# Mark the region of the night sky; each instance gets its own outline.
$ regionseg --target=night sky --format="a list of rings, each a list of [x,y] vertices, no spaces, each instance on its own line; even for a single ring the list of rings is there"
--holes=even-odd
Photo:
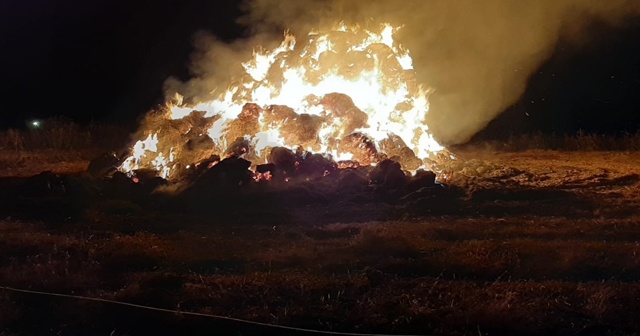
[[[579,45],[563,40],[559,42],[553,55],[530,78],[527,90],[521,99],[489,124],[476,138],[505,138],[512,134],[539,132],[561,134],[574,134],[581,130],[588,133],[619,135],[626,132],[633,133],[640,131],[640,19],[636,18],[626,21],[617,29],[596,21],[588,27],[589,43]]]
[[[0,82],[3,102],[0,117],[0,129],[23,126],[27,119],[63,116],[81,123],[91,122],[134,123],[153,106],[163,102],[162,84],[169,75],[187,80],[189,57],[193,49],[193,33],[205,29],[224,41],[231,41],[246,34],[244,27],[234,23],[240,12],[237,0],[196,1],[163,0],[159,1],[56,0],[28,0],[23,1],[3,1],[0,6]],[[594,23],[588,28],[593,40],[584,45],[560,41],[553,56],[530,79],[528,90],[521,99],[490,124],[479,136],[488,138],[523,132],[574,133],[578,130],[611,134],[625,131],[634,132],[640,129],[640,18],[626,22],[616,29],[600,23]]]
[[[239,16],[238,1],[221,0],[213,1],[164,0],[158,1],[82,0],[28,0],[24,1],[3,1],[0,10],[0,47],[2,51],[0,71],[3,103],[0,128],[23,125],[25,118],[36,117],[65,116],[79,122],[136,122],[137,118],[155,105],[163,102],[162,84],[169,75],[188,80],[189,57],[193,50],[193,34],[199,30],[207,30],[223,40],[230,41],[244,35],[243,27],[235,25],[235,18]]]

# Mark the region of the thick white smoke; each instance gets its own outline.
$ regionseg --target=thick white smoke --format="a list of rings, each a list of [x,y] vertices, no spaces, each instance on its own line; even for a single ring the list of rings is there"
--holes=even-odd
[[[407,0],[403,1],[387,0],[250,0],[244,3],[247,15],[240,20],[251,27],[255,37],[227,45],[201,34],[198,38],[192,68],[195,78],[185,84],[172,80],[167,82],[167,92],[179,91],[194,101],[205,99],[218,84],[226,83],[230,77],[241,72],[238,60],[244,60],[256,45],[270,46],[281,39],[281,31],[288,29],[297,34],[304,34],[310,29],[329,26],[337,22],[360,23],[371,20],[405,26],[398,34],[399,41],[411,51],[419,80],[435,90],[430,97],[431,106],[427,122],[437,138],[445,144],[463,143],[480,130],[499,113],[520,97],[532,72],[549,57],[560,37],[569,38],[579,43],[588,43],[588,36],[582,34],[584,26],[596,19],[614,25],[629,17],[640,15],[640,0],[542,0],[530,1],[508,0]]]

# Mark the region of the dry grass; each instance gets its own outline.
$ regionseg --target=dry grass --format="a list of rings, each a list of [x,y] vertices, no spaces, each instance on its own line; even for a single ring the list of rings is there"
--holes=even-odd
[[[636,151],[640,150],[640,131],[633,133],[625,133],[618,135],[606,135],[586,132],[581,130],[574,134],[553,134],[533,133],[529,134],[513,135],[506,139],[502,140],[478,140],[460,147],[472,150],[491,150],[517,152],[531,150],[587,151]]]
[[[276,324],[332,331],[462,335],[510,334],[529,335],[635,335],[640,328],[640,283],[640,177],[638,152],[566,152],[539,150],[499,154],[493,151],[461,151],[449,168],[454,172],[449,182],[462,193],[453,203],[421,198],[405,204],[380,204],[340,203],[265,209],[216,209],[205,213],[173,212],[132,201],[104,200],[91,203],[76,217],[64,222],[47,220],[46,208],[38,208],[45,220],[22,222],[18,215],[0,221],[0,284],[114,299],[172,309],[216,314]],[[107,305],[0,292],[0,334],[107,334],[200,333],[212,331],[257,334],[266,330],[170,314],[159,314]]]
[[[512,218],[506,219],[449,217],[377,222],[332,224],[312,228],[290,223],[267,227],[259,224],[238,226],[200,219],[174,230],[161,229],[161,233],[140,231],[122,234],[116,230],[123,218],[103,217],[100,231],[88,223],[80,223],[53,230],[46,226],[4,221],[0,226],[0,243],[5,256],[0,264],[3,285],[78,293],[167,308],[211,313],[270,323],[321,329],[359,332],[428,333],[462,335],[471,333],[564,334],[628,334],[640,327],[634,318],[640,311],[635,301],[640,293],[640,249],[637,217],[625,219]],[[0,309],[13,312],[6,318],[10,330],[21,330],[21,320],[32,319],[45,312],[22,296],[12,294],[0,301]],[[164,215],[128,217],[134,228],[148,220],[163,227]],[[102,327],[97,316],[86,316],[90,325]],[[122,327],[129,327],[138,312],[120,322]],[[64,309],[75,310],[80,308],[68,302]]]
[[[48,150],[61,151],[74,151],[78,152],[99,149],[119,149],[129,141],[129,135],[130,131],[123,127],[104,124],[91,124],[82,126],[67,120],[54,118],[41,121],[41,126],[38,128],[24,129],[11,129],[0,131],[0,150],[4,151],[25,152]]]
[[[106,151],[120,151],[128,145],[130,130],[120,126],[101,124],[93,124],[82,126],[69,121],[57,119],[42,120],[42,127],[35,129],[16,129],[0,130],[0,177],[19,176],[30,176],[48,170],[57,173],[74,173],[86,170],[89,161]]]

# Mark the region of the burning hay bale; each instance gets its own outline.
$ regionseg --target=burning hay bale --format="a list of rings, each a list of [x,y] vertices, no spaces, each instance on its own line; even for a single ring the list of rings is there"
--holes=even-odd
[[[238,156],[231,156],[222,160],[217,156],[213,156],[185,170],[183,179],[169,181],[158,176],[154,169],[138,169],[129,173],[117,172],[110,178],[97,180],[86,175],[86,181],[75,179],[73,196],[68,196],[67,185],[59,183],[61,179],[48,173],[32,178],[33,197],[60,197],[63,201],[70,197],[81,197],[83,201],[80,206],[89,209],[97,202],[123,201],[156,211],[191,211],[200,212],[239,211],[250,208],[259,210],[276,207],[288,208],[311,204],[324,205],[341,205],[385,202],[393,205],[421,211],[440,201],[433,198],[440,197],[450,200],[447,188],[436,183],[434,172],[419,170],[414,177],[408,176],[399,163],[388,159],[383,160],[375,166],[355,166],[340,169],[330,156],[292,150],[282,147],[274,147],[270,153],[270,163],[258,165],[251,171],[252,162]],[[98,186],[88,188],[88,182]]]
[[[111,178],[104,186],[101,191],[101,193],[105,198],[110,199],[127,199],[138,198],[137,195],[140,194],[141,189],[136,184],[127,174],[120,172],[115,172]]]
[[[325,95],[320,102],[329,118],[337,118],[340,120],[340,124],[334,126],[340,127],[331,134],[333,138],[341,138],[353,133],[358,129],[367,127],[368,115],[358,108],[353,101],[348,95],[339,93],[330,93]]]
[[[369,179],[367,175],[367,172],[362,169],[342,169],[339,173],[336,189],[337,193],[354,194],[360,194],[368,191],[369,185]]]
[[[153,201],[150,195],[159,187],[167,184],[166,180],[158,176],[151,170],[140,170],[135,172],[133,178],[122,172],[118,172],[114,173],[111,179],[104,181],[99,192],[102,199],[108,199],[125,200],[135,202],[142,204],[149,204]]]
[[[379,161],[379,155],[374,143],[365,135],[361,133],[352,133],[343,139],[340,143],[340,151],[353,154],[353,161],[357,161],[361,165],[370,165]]]
[[[423,163],[399,136],[391,134],[385,139],[380,142],[380,151],[386,154],[387,158],[401,163],[402,168],[408,170],[417,170]]]
[[[280,105],[269,105],[263,111],[263,116],[264,128],[278,129],[285,143],[296,144],[305,148],[318,149],[318,140],[319,132],[326,121],[323,117],[304,113],[298,114],[291,107]]]
[[[221,161],[220,155],[212,155],[207,158],[199,162],[186,165],[180,165],[175,169],[174,174],[180,177],[173,180],[174,181],[194,181],[201,177],[203,174]]]
[[[266,163],[268,164],[257,165],[256,168],[256,172],[254,178],[255,182],[263,182],[270,181],[276,176],[277,172],[277,168],[275,164],[271,163]]]
[[[178,120],[171,120],[172,128],[159,130],[163,135],[169,133],[176,139],[176,143],[182,145],[174,147],[174,155],[181,157],[180,164],[184,165],[201,161],[220,151],[219,147],[209,136],[207,131],[218,118],[207,118],[203,115],[206,113],[199,111],[194,111],[186,117]],[[167,153],[171,153],[171,148],[169,148]]]
[[[105,176],[109,176],[117,171],[117,168],[120,162],[120,160],[114,152],[107,152],[91,160],[87,168],[87,173],[96,178],[100,178]]]
[[[251,165],[251,162],[239,157],[232,156],[228,158],[224,159],[207,170],[195,181],[195,185],[201,185],[202,187],[210,189],[210,191],[217,193],[222,193],[233,192],[240,188],[249,184],[253,178],[249,169]]]
[[[283,147],[275,147],[271,149],[271,150],[269,155],[267,159],[268,162],[273,164],[278,171],[279,175],[285,176],[292,175],[295,173],[298,164],[298,160],[294,152],[287,148]]]
[[[428,91],[417,83],[408,51],[392,41],[397,28],[384,24],[374,29],[342,25],[330,31],[311,33],[297,46],[295,37],[288,35],[280,46],[271,51],[261,49],[254,53],[254,58],[241,64],[244,70],[225,83],[216,83],[216,87],[229,87],[210,101],[198,102],[191,96],[186,99],[195,105],[185,105],[179,95],[163,108],[149,115],[144,121],[130,155],[118,169],[132,177],[138,169],[154,169],[161,178],[188,183],[190,192],[202,192],[219,195],[242,192],[246,194],[271,189],[280,191],[307,183],[301,199],[320,200],[324,197],[307,196],[316,192],[325,195],[345,189],[355,193],[373,190],[397,196],[435,183],[433,176],[425,173],[409,180],[404,170],[414,171],[425,167],[425,160],[443,148],[432,137],[425,122],[428,109]]]
[[[401,168],[401,165],[397,162],[387,159],[379,163],[369,174],[370,183],[375,187],[375,191],[385,196],[396,198],[398,198],[404,194],[404,190],[407,183],[408,179],[405,173]]]
[[[407,192],[411,193],[425,187],[432,187],[436,185],[436,175],[433,171],[418,170],[414,176],[408,181],[407,188]]]
[[[228,144],[239,139],[243,139],[247,135],[257,134],[260,130],[260,126],[258,120],[262,111],[262,108],[255,104],[251,103],[246,103],[243,107],[240,113],[236,119],[229,122],[225,130],[225,138]]]
[[[230,156],[238,157],[247,156],[251,156],[251,145],[248,139],[243,137],[239,137],[232,141],[229,145],[225,151],[225,155]]]
[[[215,144],[211,138],[205,134],[196,134],[194,131],[193,135],[189,136],[180,150],[181,157],[183,162],[199,162],[203,160],[217,152]]]
[[[168,209],[176,209],[180,211],[188,210],[200,212],[221,211],[228,207],[244,204],[251,201],[249,196],[242,193],[254,186],[253,175],[249,169],[251,162],[239,157],[232,156],[219,161],[214,161],[209,165],[201,165],[201,171],[193,176],[190,180],[182,181],[174,188],[163,190],[156,195]]]
[[[273,147],[267,159],[270,165],[261,165],[261,170],[269,170],[273,176],[283,177],[294,177],[296,176],[308,178],[323,177],[335,173],[338,168],[337,164],[329,157],[320,154],[300,151],[295,152],[289,149],[282,147]]]
[[[297,168],[297,173],[302,176],[311,177],[322,177],[334,174],[338,169],[337,165],[334,161],[327,157],[323,155],[319,154],[305,153]]]
[[[267,125],[274,126],[278,127],[283,125],[286,121],[294,119],[297,115],[293,108],[283,105],[270,105],[265,108],[263,112],[264,118],[264,123]]]
[[[300,114],[295,116],[292,120],[287,120],[282,126],[281,130],[285,135],[285,143],[295,143],[304,148],[319,149],[318,135],[322,125],[325,122],[323,117],[306,114]]]

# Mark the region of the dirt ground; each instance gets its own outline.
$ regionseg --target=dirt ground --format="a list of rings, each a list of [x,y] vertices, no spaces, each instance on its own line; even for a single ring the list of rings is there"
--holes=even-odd
[[[22,293],[0,289],[0,335],[173,334],[299,334],[303,332],[181,314],[191,312],[219,315],[268,324],[333,332],[454,335],[638,335],[640,325],[640,152],[581,152],[533,151],[510,153],[484,152],[456,152],[458,159],[443,166],[447,173],[441,177],[447,186],[440,194],[414,195],[397,202],[362,202],[356,197],[333,202],[270,208],[215,208],[208,212],[172,211],[163,206],[140,204],[124,199],[97,199],[74,205],[51,197],[21,193],[17,176],[29,176],[46,169],[59,174],[75,174],[85,169],[88,161],[67,159],[63,164],[34,165],[28,162],[18,172],[8,159],[0,170],[0,196],[13,207],[0,210],[0,286],[86,296],[174,310],[168,313],[90,301]]]

